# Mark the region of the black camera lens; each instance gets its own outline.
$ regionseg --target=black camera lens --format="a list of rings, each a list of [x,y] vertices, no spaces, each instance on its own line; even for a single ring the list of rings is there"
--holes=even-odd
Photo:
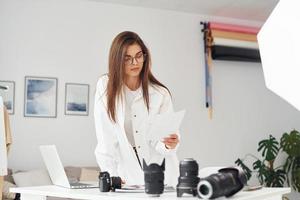
[[[117,189],[121,189],[121,187],[122,181],[120,177],[110,177],[110,174],[107,172],[100,172],[99,179],[99,188],[101,192],[107,192],[111,191],[114,192],[116,188]]]
[[[246,176],[243,171],[236,168],[224,168],[220,170],[219,169],[218,173],[213,174],[205,178],[201,179],[197,187],[198,196],[203,199],[212,199],[223,196],[228,197],[229,197],[235,194],[242,189],[247,182],[247,180]]]
[[[179,167],[180,175],[178,179],[178,183],[176,189],[177,193],[177,197],[182,197],[182,196],[184,193],[191,194],[194,196],[198,195],[197,194],[197,185],[199,181],[198,172],[198,168],[199,170],[198,164],[194,159],[190,158],[187,158],[181,161]]]
[[[143,160],[144,179],[145,183],[145,193],[146,193],[152,196],[160,196],[160,194],[162,194],[164,190],[164,178],[165,162],[165,158],[161,166],[155,163],[153,163],[148,166],[147,165],[145,161]]]
[[[120,177],[111,177],[111,190],[114,191],[116,190],[114,189],[121,189],[122,181]]]

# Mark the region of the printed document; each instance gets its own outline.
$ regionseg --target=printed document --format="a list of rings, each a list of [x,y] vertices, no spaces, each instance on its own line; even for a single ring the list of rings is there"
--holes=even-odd
[[[182,111],[159,114],[154,116],[153,116],[151,120],[150,121],[148,131],[148,138],[153,141],[161,141],[164,139],[163,138],[167,137],[171,134],[176,133],[178,133],[180,126],[185,114],[185,110],[180,110]]]

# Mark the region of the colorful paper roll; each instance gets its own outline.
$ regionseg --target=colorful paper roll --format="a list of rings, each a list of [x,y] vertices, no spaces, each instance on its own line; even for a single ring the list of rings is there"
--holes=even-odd
[[[237,61],[256,62],[261,62],[259,51],[260,50],[243,48],[234,47],[222,46],[214,45],[211,47],[212,53],[212,59],[215,60],[222,60]]]
[[[211,35],[213,38],[216,37],[231,39],[239,40],[250,41],[257,42],[257,36],[253,34],[241,33],[233,32],[229,32],[217,30],[211,30]]]
[[[214,45],[225,46],[234,47],[243,48],[256,49],[256,51],[259,47],[257,42],[254,42],[239,40],[228,39],[215,37],[213,39],[213,43]]]
[[[234,32],[245,33],[258,35],[256,34],[259,32],[260,28],[247,26],[235,25],[221,23],[211,22],[209,24],[209,28],[213,30],[218,30],[225,31]]]
[[[222,23],[202,22],[203,28],[204,37],[205,67],[205,87],[206,107],[208,111],[209,118],[212,119],[213,110],[212,101],[212,59],[217,60],[239,61],[256,62],[260,62],[260,58],[259,49],[257,42],[257,34],[260,28],[254,27],[244,26],[225,24]]]

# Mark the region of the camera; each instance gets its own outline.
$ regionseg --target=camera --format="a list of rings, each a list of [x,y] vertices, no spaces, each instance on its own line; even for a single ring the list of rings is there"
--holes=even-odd
[[[155,163],[153,163],[148,166],[143,158],[143,169],[144,173],[145,189],[145,193],[149,194],[151,196],[157,197],[161,195],[159,194],[162,194],[164,190],[164,180],[165,162],[165,158],[163,161],[161,165],[159,165]]]
[[[198,195],[197,194],[197,183],[198,185],[200,179],[198,176],[198,168],[199,170],[198,164],[194,159],[190,158],[183,159],[185,160],[180,161],[179,170],[180,168],[180,175],[178,179],[178,183],[176,187],[177,197],[182,197],[182,196],[184,193],[191,194],[194,196]]]
[[[110,174],[107,172],[100,172],[99,177],[99,186],[100,192],[107,192],[111,191],[114,192],[116,188],[117,189],[121,189],[121,187],[122,181],[120,177],[110,177]]]
[[[212,199],[217,198],[222,196],[229,197],[235,194],[242,189],[247,182],[247,179],[245,173],[241,170],[237,168],[223,168],[218,171],[218,173],[213,174],[205,178],[201,178],[199,183],[197,187],[197,192],[199,197],[203,199]]]

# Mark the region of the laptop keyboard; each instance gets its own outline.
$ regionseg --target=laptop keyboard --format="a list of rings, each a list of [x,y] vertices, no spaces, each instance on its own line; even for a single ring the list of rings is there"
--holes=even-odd
[[[83,183],[76,182],[78,183],[73,183],[69,184],[71,185],[71,188],[77,188],[75,189],[79,188],[77,189],[82,188],[93,188],[97,187],[91,184],[87,184]]]
[[[92,184],[89,184],[81,183],[77,182],[78,183],[72,183],[69,185],[74,186],[88,186]]]

